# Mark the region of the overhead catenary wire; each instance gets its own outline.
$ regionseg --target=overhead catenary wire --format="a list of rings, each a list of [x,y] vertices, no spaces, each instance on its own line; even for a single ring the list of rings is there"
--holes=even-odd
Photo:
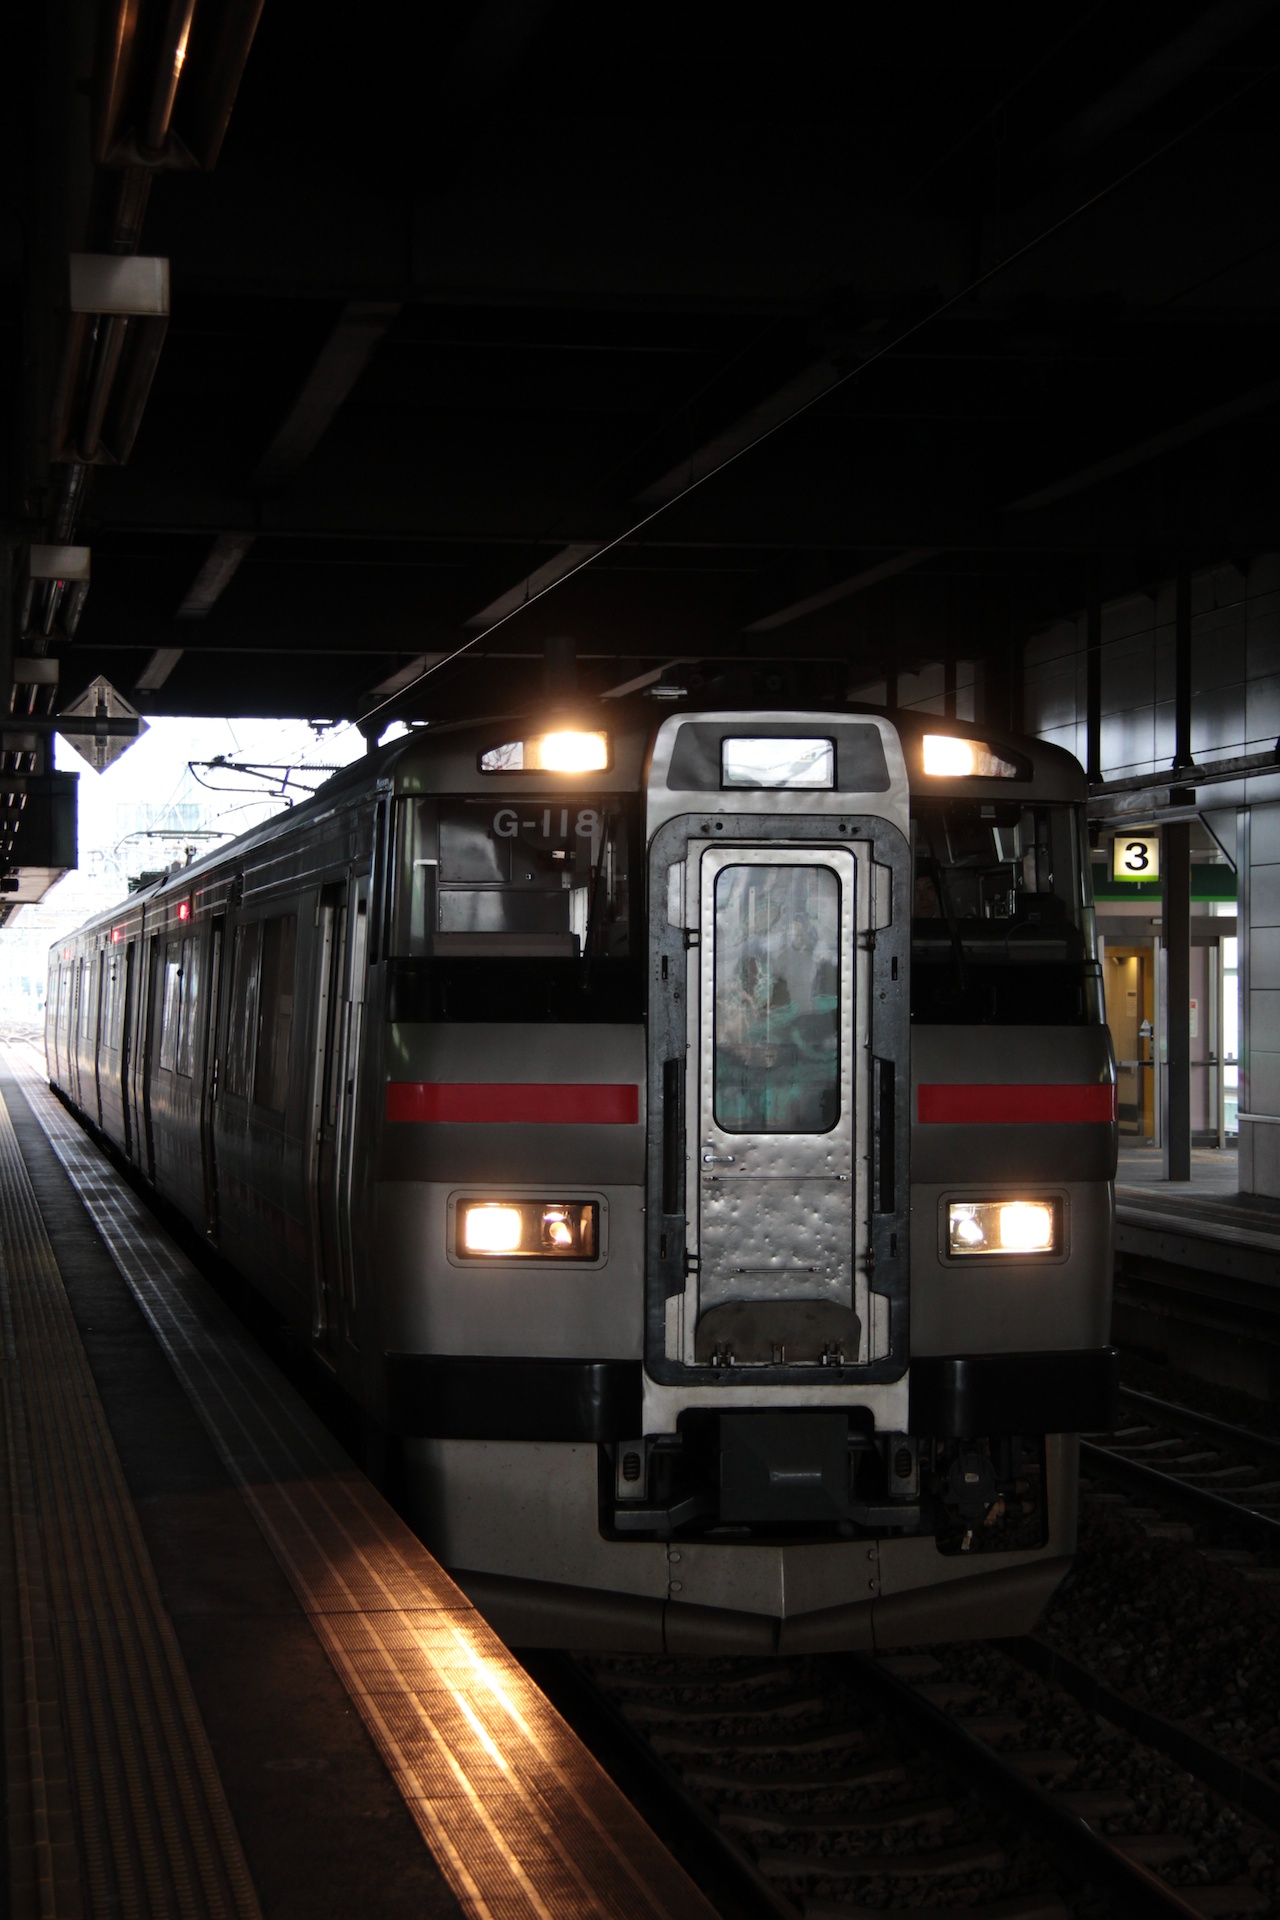
[[[655,523],[662,516],[791,425],[977,293],[1158,163],[1161,159],[1280,72],[1280,62],[1273,62],[1148,153],[897,333],[818,394],[804,400],[673,493],[558,576],[537,589],[479,633],[466,640],[423,669],[410,682],[360,714],[362,729],[383,714],[394,716],[411,693],[490,638],[498,630]]]

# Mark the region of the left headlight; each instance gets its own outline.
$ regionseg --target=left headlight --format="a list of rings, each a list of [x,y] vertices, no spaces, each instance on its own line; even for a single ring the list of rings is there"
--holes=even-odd
[[[948,1208],[947,1250],[950,1256],[1029,1254],[1054,1254],[1062,1249],[1062,1204],[1055,1200],[1009,1200],[951,1201]]]
[[[599,1243],[599,1208],[596,1202],[525,1200],[460,1200],[456,1208],[456,1252],[461,1258],[488,1259],[595,1260]]]

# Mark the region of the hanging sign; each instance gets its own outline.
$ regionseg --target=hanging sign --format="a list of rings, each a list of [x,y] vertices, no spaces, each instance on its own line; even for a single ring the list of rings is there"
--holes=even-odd
[[[98,675],[80,697],[63,707],[60,718],[59,732],[66,741],[96,772],[101,773],[124,753],[147,729],[147,723],[139,717],[138,710],[125,699],[104,676]],[[73,728],[76,715],[89,719],[110,718],[138,720],[137,735],[99,735],[91,732],[79,733]]]
[[[1159,878],[1159,836],[1117,836],[1113,840],[1112,878],[1118,881],[1153,881]]]

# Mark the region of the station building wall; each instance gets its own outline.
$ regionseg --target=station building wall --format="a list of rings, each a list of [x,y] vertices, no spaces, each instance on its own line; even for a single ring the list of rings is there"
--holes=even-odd
[[[1240,945],[1241,1021],[1239,1152],[1241,1191],[1280,1198],[1280,772],[1201,788],[1198,797],[1208,823],[1237,865]],[[1192,575],[1192,754],[1197,765],[1275,750],[1280,739],[1280,553],[1260,555],[1243,569],[1227,562]],[[1103,780],[1170,770],[1174,755],[1174,582],[1171,576],[1151,591],[1103,604],[1101,625],[1101,772]],[[1060,620],[1027,641],[1023,662],[1025,728],[1086,759],[1086,619]]]

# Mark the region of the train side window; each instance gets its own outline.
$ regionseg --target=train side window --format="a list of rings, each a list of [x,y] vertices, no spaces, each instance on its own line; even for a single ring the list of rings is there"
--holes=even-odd
[[[244,1099],[248,1097],[257,1029],[258,992],[262,928],[261,921],[238,926],[235,932],[225,1068],[225,1092]]]
[[[194,1072],[196,1015],[198,996],[198,946],[194,937],[189,936],[181,942],[181,992],[178,1037],[176,1052],[176,1070],[180,1074],[191,1078]]]
[[[181,943],[172,940],[165,948],[163,980],[161,995],[161,1020],[159,1066],[172,1072],[176,1064],[182,995]]]
[[[123,951],[117,956],[113,956],[112,971],[110,1035],[113,1048],[120,1053],[124,1050],[126,1039],[125,1031],[127,963]]]
[[[108,1050],[116,1050],[118,1046],[118,1035],[116,1029],[118,1016],[117,1001],[117,961],[114,953],[109,949],[105,955],[102,992],[103,998],[101,1029],[103,1044]]]
[[[253,1092],[254,1102],[272,1112],[283,1113],[287,1102],[289,1055],[293,1015],[297,920],[296,915],[287,915],[262,922],[260,989],[258,1015],[258,1042],[254,1069]]]

